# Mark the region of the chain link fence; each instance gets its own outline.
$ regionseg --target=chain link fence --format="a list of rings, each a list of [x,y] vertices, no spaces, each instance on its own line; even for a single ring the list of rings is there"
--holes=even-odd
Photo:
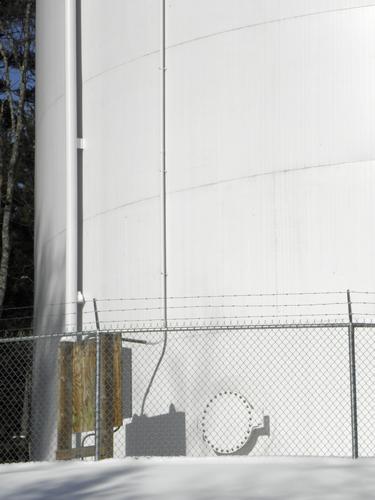
[[[81,458],[85,460],[132,456],[206,456],[229,455],[375,457],[375,437],[373,417],[375,410],[374,388],[375,380],[375,325],[349,323],[254,325],[211,324],[188,326],[176,323],[166,329],[161,326],[118,330],[89,331],[84,334],[8,337],[0,340],[0,462]]]

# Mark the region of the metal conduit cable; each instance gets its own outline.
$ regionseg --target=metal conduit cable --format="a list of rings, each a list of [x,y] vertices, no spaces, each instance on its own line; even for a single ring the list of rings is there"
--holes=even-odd
[[[84,446],[84,444],[88,438],[93,437],[97,438],[96,437],[94,432],[86,435],[83,439],[81,445],[82,449]],[[113,434],[114,434],[123,426],[119,426],[114,429],[113,430]],[[81,460],[84,460],[84,458],[85,457],[81,456]]]
[[[162,264],[163,286],[164,325],[165,329],[164,334],[162,351],[144,395],[141,408],[141,415],[143,415],[147,398],[153,383],[164,357],[167,348],[168,330],[168,316],[167,263],[167,245],[166,222],[167,215],[166,196],[166,81],[165,77],[166,67],[166,37],[165,0],[160,0],[161,18],[160,29],[161,27],[160,59],[161,83],[161,201],[162,241]]]
[[[141,415],[145,414],[144,413],[144,410],[147,398],[150,391],[153,383],[164,357],[166,351],[168,334],[167,329],[164,333],[164,335],[163,346],[161,354],[158,361],[151,378],[144,395],[142,402],[141,411]]]
[[[125,338],[121,338],[122,342],[134,343],[138,344],[147,345],[158,345],[164,342],[162,341],[164,340],[156,341],[148,341],[143,339]]]
[[[82,441],[81,446],[84,447],[84,444],[87,439],[91,437],[95,437],[95,433],[91,433],[89,434],[88,434],[84,437]],[[82,461],[84,457],[81,457]]]

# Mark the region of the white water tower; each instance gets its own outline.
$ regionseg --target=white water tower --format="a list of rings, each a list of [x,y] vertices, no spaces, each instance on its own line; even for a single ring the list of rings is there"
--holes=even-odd
[[[168,296],[228,295],[262,291],[270,293],[357,289],[371,290],[375,281],[375,210],[375,8],[373,0],[166,0],[165,5],[165,45],[161,36],[162,2],[155,0],[83,0],[75,2],[70,0],[37,0],[36,266],[36,332],[63,331],[69,313],[74,327],[77,291],[87,298],[163,297],[166,276]],[[35,454],[46,457],[55,428],[56,394],[48,383],[56,377],[56,341],[39,343],[36,353],[38,391],[45,390],[43,442]],[[163,299],[155,302],[161,309],[127,314],[129,319],[163,318]],[[165,145],[166,191],[162,190],[161,153]],[[126,317],[115,312],[106,314],[105,321],[120,321]],[[184,315],[193,318],[197,310],[185,309]],[[166,69],[161,69],[163,49]],[[66,17],[66,4],[73,8]]]

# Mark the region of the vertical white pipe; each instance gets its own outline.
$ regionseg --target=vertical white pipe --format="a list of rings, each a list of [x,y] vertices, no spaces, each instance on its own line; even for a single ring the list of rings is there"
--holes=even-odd
[[[65,325],[66,329],[77,330],[77,238],[78,220],[77,216],[78,212],[77,193],[77,88],[76,65],[76,0],[65,0],[65,107],[66,137],[66,265],[65,314]]]
[[[165,60],[165,0],[161,0],[161,40],[160,53],[161,87],[161,204],[162,236],[162,265],[163,287],[162,295],[163,299],[163,313],[164,327],[167,328],[168,315],[167,284],[167,227],[166,229],[167,217],[166,190],[166,106],[166,88],[165,75],[166,71]]]

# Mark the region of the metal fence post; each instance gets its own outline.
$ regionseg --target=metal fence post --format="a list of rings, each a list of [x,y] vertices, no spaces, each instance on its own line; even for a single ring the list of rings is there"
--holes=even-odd
[[[100,326],[98,313],[96,300],[94,297],[93,304],[95,313],[96,329],[96,382],[95,405],[95,460],[98,461],[100,460],[100,405],[100,384],[101,354],[100,349],[101,345],[100,332]]]
[[[352,305],[351,301],[350,290],[347,290],[347,297],[349,320],[348,330],[349,352],[350,381],[351,412],[351,421],[352,443],[352,459],[358,459],[358,431],[357,408],[356,372],[355,345],[355,330],[352,313]]]

